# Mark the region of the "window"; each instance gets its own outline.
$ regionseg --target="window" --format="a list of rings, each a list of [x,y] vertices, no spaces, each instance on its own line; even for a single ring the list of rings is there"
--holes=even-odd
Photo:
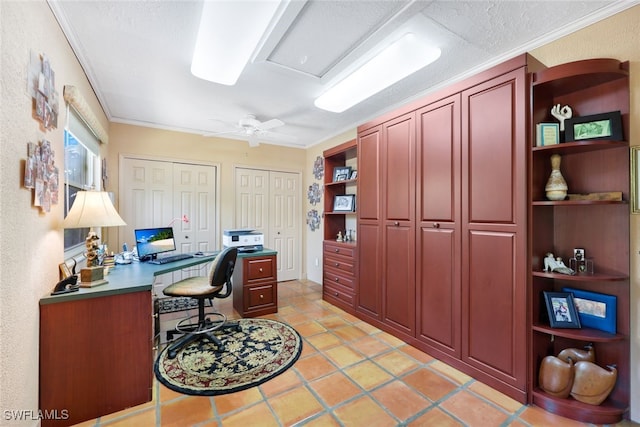
[[[68,122],[64,132],[64,170],[65,174],[64,197],[64,215],[66,216],[72,205],[77,192],[81,190],[100,189],[100,172],[99,141],[73,108],[68,108]],[[75,255],[84,248],[85,238],[90,230],[85,229],[64,229],[64,240],[65,258]]]

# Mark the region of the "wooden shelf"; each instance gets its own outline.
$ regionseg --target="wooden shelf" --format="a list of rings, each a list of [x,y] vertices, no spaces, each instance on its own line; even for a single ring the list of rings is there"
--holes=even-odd
[[[567,142],[554,145],[533,147],[532,150],[534,153],[567,154],[577,153],[607,149],[616,148],[616,146],[621,148],[628,147],[628,141],[600,140],[584,140],[586,141],[572,142]]]
[[[628,62],[620,63],[618,60],[605,58],[603,59],[593,59],[578,61],[549,68],[533,73],[532,78],[532,85],[534,89],[542,87],[551,90],[558,95],[572,93],[576,91],[613,81],[622,78],[628,77],[628,73],[629,66]]]
[[[324,215],[345,215],[354,214],[354,215],[358,212],[352,211],[342,211],[338,212],[324,212]]]
[[[611,281],[623,281],[629,278],[628,276],[615,273],[609,273],[597,272],[593,274],[584,274],[568,275],[557,273],[549,273],[541,271],[533,271],[532,274],[535,277],[539,277],[551,279],[571,281],[588,282]]]
[[[546,393],[539,388],[535,388],[532,393],[533,395],[533,404],[556,414],[586,423],[597,424],[614,424],[621,421],[626,409],[617,405],[609,400],[605,400],[601,405],[592,405],[580,402],[570,397],[566,399],[557,398]]]
[[[574,206],[597,205],[625,205],[629,202],[622,200],[623,201],[607,200],[566,200],[558,201],[540,200],[531,201],[533,206]]]
[[[357,178],[353,179],[351,179],[347,180],[330,182],[325,183],[324,185],[328,187],[331,186],[350,184],[356,184],[357,182]]]
[[[613,334],[595,329],[587,328],[574,329],[572,328],[553,328],[548,325],[546,325],[539,323],[534,323],[531,328],[535,331],[555,336],[588,342],[608,342],[621,341],[625,339],[625,336],[620,334]]]

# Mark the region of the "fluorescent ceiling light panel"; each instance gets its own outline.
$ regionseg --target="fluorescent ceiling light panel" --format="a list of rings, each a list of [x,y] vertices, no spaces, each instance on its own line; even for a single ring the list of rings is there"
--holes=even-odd
[[[329,111],[339,113],[344,111],[384,89],[392,85],[438,59],[441,54],[441,50],[431,45],[423,39],[412,33],[406,33],[401,37],[355,71],[330,89],[315,100],[315,105],[319,108]]]
[[[280,5],[280,1],[212,1],[204,0],[200,24],[191,67],[191,71],[194,76],[210,81],[226,85],[234,85],[237,81],[245,66],[253,53]]]

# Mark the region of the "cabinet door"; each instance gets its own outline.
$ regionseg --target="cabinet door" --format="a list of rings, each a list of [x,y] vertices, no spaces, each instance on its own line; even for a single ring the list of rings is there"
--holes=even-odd
[[[382,266],[383,272],[383,319],[388,325],[396,328],[400,331],[412,335],[415,329],[415,153],[415,114],[411,113],[399,117],[383,124],[382,152],[383,202],[384,228],[383,245],[384,249]]]
[[[478,85],[462,93],[462,357],[463,361],[520,390],[526,388],[526,195],[526,123],[527,95],[525,69],[521,68]]]
[[[381,230],[380,199],[381,181],[379,158],[381,139],[381,125],[358,135],[358,192],[357,208],[358,222],[357,226],[358,250],[358,277],[356,289],[356,311],[378,319],[381,312],[381,243],[382,239]]]
[[[435,350],[460,358],[461,345],[460,318],[460,291],[461,287],[460,266],[461,251],[460,232],[460,95],[458,94],[423,108],[417,112],[417,153],[418,159],[417,176],[417,213],[419,221],[417,255],[418,260],[416,309],[417,313],[417,337]]]

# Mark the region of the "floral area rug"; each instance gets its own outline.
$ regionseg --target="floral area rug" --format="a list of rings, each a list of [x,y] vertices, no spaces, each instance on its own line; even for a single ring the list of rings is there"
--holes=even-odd
[[[267,319],[239,319],[240,331],[231,328],[217,332],[225,347],[224,351],[218,352],[216,346],[205,339],[192,342],[179,351],[175,359],[169,359],[167,353],[168,345],[159,355],[154,366],[155,375],[160,382],[172,390],[189,395],[219,395],[239,391],[259,385],[284,372],[296,362],[302,350],[302,341],[297,331],[285,323]]]

